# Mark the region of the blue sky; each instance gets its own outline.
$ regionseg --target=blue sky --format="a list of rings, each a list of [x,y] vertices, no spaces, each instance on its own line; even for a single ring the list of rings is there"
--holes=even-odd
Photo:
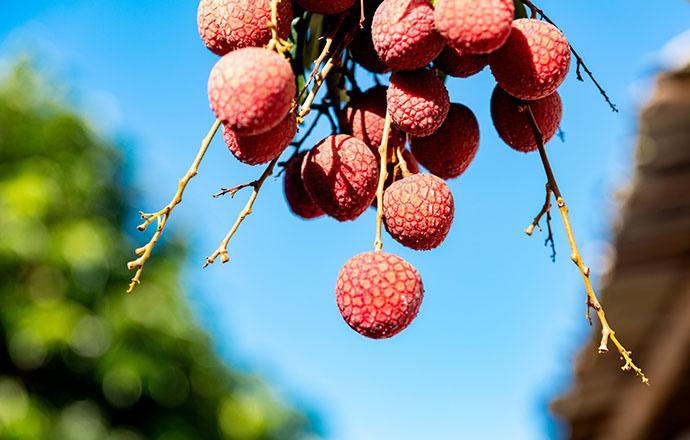
[[[472,79],[449,81],[451,100],[471,106],[480,121],[481,145],[476,160],[464,175],[450,183],[456,199],[456,221],[447,240],[439,249],[423,253],[406,250],[385,236],[384,247],[413,263],[422,275],[427,293],[418,318],[405,332],[388,341],[370,341],[351,331],[341,320],[333,297],[339,267],[354,254],[371,249],[374,232],[374,211],[370,211],[354,222],[340,224],[328,218],[305,223],[290,215],[283,199],[281,181],[268,180],[250,217],[230,246],[231,262],[201,270],[203,257],[213,251],[246,201],[247,192],[230,199],[213,200],[210,196],[217,188],[253,180],[262,170],[242,165],[232,158],[218,137],[168,227],[190,240],[191,252],[184,278],[200,322],[212,332],[219,350],[236,364],[263,373],[284,396],[321,414],[326,437],[333,440],[399,439],[537,439],[552,436],[546,406],[550,398],[567,386],[575,353],[589,331],[584,318],[584,293],[578,273],[571,261],[560,221],[554,221],[558,258],[553,265],[540,233],[529,239],[522,231],[543,203],[544,177],[537,154],[519,154],[500,143],[492,127],[488,108],[493,82],[487,70]],[[196,32],[196,1],[80,0],[51,1],[5,0],[0,17],[0,59],[6,61],[27,48],[74,86],[73,100],[104,135],[125,143],[142,210],[155,210],[168,201],[213,120],[207,101],[205,81],[216,57],[204,48]],[[690,18],[688,3],[676,0],[655,8],[643,1],[569,2],[546,0],[539,2],[588,62],[622,112],[612,114],[590,83],[578,83],[573,72],[560,90],[563,99],[565,143],[553,139],[548,148],[559,183],[569,205],[580,246],[596,276],[606,264],[610,220],[614,213],[613,194],[628,176],[637,110],[658,62],[657,51],[670,39],[687,29]],[[327,132],[326,124],[314,136],[314,143]]]

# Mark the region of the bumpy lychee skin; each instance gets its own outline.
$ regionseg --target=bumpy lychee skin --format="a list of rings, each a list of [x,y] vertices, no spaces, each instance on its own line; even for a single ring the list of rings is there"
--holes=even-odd
[[[439,33],[443,36],[448,45],[464,53],[485,54],[492,52],[503,45],[511,32],[511,24],[514,14],[514,5],[513,0],[438,0],[435,9],[435,23]]]
[[[463,54],[449,46],[446,46],[434,62],[434,65],[450,76],[465,78],[476,74],[483,70],[488,65],[488,55],[482,54]]]
[[[454,203],[452,194],[447,184],[439,177],[426,173],[422,173],[409,176],[392,184],[384,193],[383,202],[383,212],[386,229],[395,240],[407,247],[417,250],[428,250],[439,246],[450,230],[454,217]]]
[[[366,143],[376,154],[383,138],[387,100],[385,86],[376,86],[358,95],[354,95],[339,115],[340,128],[345,133],[350,134]],[[392,127],[387,141],[390,152],[405,144],[405,135],[396,127]]]
[[[537,149],[537,144],[527,114],[520,110],[520,105],[525,103],[510,95],[497,86],[494,90],[491,100],[491,114],[494,125],[501,139],[513,149],[526,153]],[[545,143],[553,137],[559,126],[562,115],[562,102],[558,92],[554,92],[545,98],[528,102],[542,134]]]
[[[208,87],[210,105],[217,117],[232,130],[241,135],[255,135],[266,132],[280,123],[289,111],[296,89],[294,78],[289,62],[279,54],[263,48],[243,48],[231,52],[221,58],[214,67],[210,75]]]
[[[443,179],[448,179],[460,176],[468,167],[476,155],[479,145],[480,135],[478,122],[472,111],[464,105],[452,103],[446,121],[438,130],[428,137],[410,137],[410,144],[413,155],[425,168],[435,175]]]
[[[198,9],[197,20],[200,36],[207,47],[216,54],[223,55],[233,50],[244,47],[260,47],[265,45],[271,40],[271,32],[269,26],[271,18],[271,0],[259,0],[255,1],[241,0],[201,0]],[[286,39],[289,35],[293,14],[290,1],[280,1],[278,5],[278,32],[280,37]]]
[[[417,315],[423,299],[424,289],[420,275],[412,265],[398,256],[380,251],[371,251],[354,256],[345,263],[339,273],[336,286],[336,301],[341,314],[346,323],[353,329],[364,336],[375,339],[390,338],[406,328]]]
[[[422,68],[432,61],[442,50],[444,43],[434,26],[433,9],[428,0],[384,0],[377,9],[374,15],[372,23],[372,39],[377,53],[382,61],[392,68],[398,70],[412,70]]]
[[[537,100],[552,94],[563,82],[568,72],[570,64],[570,48],[565,36],[554,26],[546,22],[535,19],[518,19],[513,22],[511,34],[505,44],[498,50],[490,55],[490,65],[492,73],[500,86],[511,95],[524,100]]]
[[[243,136],[238,134],[227,127],[223,125],[223,133],[224,139],[230,151],[239,161],[250,165],[254,165],[266,163],[274,159],[280,155],[289,144],[294,137],[297,127],[295,114],[291,111],[277,126],[266,132],[256,135]]]
[[[387,100],[388,110],[394,123],[405,132],[414,136],[429,136],[442,125],[447,115],[450,105],[448,91],[442,82],[433,71],[424,70],[412,72],[396,72],[391,75],[389,87],[387,93]]]
[[[358,217],[369,205],[374,198],[378,181],[378,169],[377,158],[368,146],[362,141],[352,136],[340,134],[327,137],[316,145],[305,157],[302,167],[302,177],[306,191],[314,202],[328,215],[340,221],[352,220]]]
[[[305,9],[309,11],[325,15],[337,14],[346,10],[353,6],[356,0],[296,0],[297,3]],[[282,0],[284,1],[289,3],[289,0]]]
[[[324,212],[313,201],[306,191],[301,176],[301,169],[303,161],[308,151],[303,151],[298,155],[289,160],[285,167],[284,178],[284,191],[286,199],[291,210],[294,214],[304,219],[313,219],[324,215]]]

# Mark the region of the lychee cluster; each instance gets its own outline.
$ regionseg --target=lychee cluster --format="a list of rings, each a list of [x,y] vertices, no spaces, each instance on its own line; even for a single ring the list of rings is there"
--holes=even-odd
[[[450,100],[446,76],[464,78],[480,73],[488,64],[497,84],[490,99],[491,116],[499,136],[513,149],[526,152],[536,149],[538,144],[525,111],[529,108],[546,142],[558,129],[563,108],[557,90],[569,70],[570,48],[564,36],[554,25],[532,18],[517,18],[513,0],[436,0],[375,0],[362,3],[352,0],[201,0],[198,12],[199,33],[208,48],[222,57],[212,69],[208,84],[210,106],[221,123],[228,150],[242,163],[253,165],[269,163],[268,175],[276,164],[283,169],[285,199],[293,213],[306,220],[326,216],[341,222],[359,219],[371,205],[377,209],[377,249],[357,255],[345,263],[336,280],[336,302],[346,324],[365,336],[378,339],[391,337],[407,327],[419,311],[424,289],[418,271],[400,257],[381,251],[380,232],[382,227],[401,245],[414,250],[431,250],[441,245],[452,229],[456,205],[447,180],[462,177],[479,151],[480,129],[474,113],[465,105]],[[299,141],[294,139],[310,110],[331,121],[332,132],[305,150],[316,121]],[[376,85],[365,90],[358,88],[355,65],[378,75],[390,72],[387,82],[377,75]],[[290,143],[296,148],[283,163],[277,160]],[[325,83],[326,92],[318,95],[319,87]],[[320,104],[313,104],[317,96],[324,96]]]

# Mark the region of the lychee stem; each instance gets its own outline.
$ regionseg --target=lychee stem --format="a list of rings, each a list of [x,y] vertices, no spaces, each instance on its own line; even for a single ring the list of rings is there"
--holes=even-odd
[[[391,124],[391,118],[390,114],[386,109],[386,116],[384,121],[384,125],[381,143],[378,150],[380,158],[380,171],[376,195],[377,201],[376,232],[374,246],[374,250],[381,251],[383,247],[381,236],[383,217],[383,199],[384,187],[387,176],[387,159],[388,139],[390,134]]]
[[[542,229],[539,223],[541,219],[546,213],[550,211],[551,205],[552,191],[548,183],[546,185],[546,196],[545,201],[539,213],[535,217],[530,225],[525,229],[525,233],[529,236],[531,236],[535,228],[537,228],[541,231]]]
[[[228,244],[246,217],[252,213],[252,209],[261,188],[266,179],[272,174],[278,158],[272,160],[258,179],[248,184],[238,186],[236,190],[251,186],[253,189],[252,193],[245,206],[239,214],[234,224],[226,236],[221,242],[218,248],[214,251],[212,255],[206,258],[206,262],[202,267],[206,267],[211,264],[220,256],[221,262],[225,263],[229,261],[229,256],[227,250]]]
[[[267,46],[268,50],[274,50],[280,54],[284,54],[290,51],[290,42],[283,40],[279,37],[278,28],[278,4],[282,1],[287,1],[285,0],[271,0],[271,21],[268,26],[271,29],[272,37]]]
[[[296,106],[300,103],[305,91],[307,91],[312,82],[316,79],[319,74],[319,70],[324,61],[329,54],[334,39],[344,20],[345,16],[341,15],[333,30],[326,36],[324,46],[321,52],[314,62],[313,67],[305,83],[296,100]],[[325,77],[328,73],[321,72],[321,76]]]
[[[607,319],[603,308],[599,301],[591,283],[590,274],[590,268],[585,264],[579,251],[569,217],[569,210],[557,184],[544,146],[543,137],[529,104],[525,103],[522,108],[528,120],[536,141],[541,160],[548,180],[548,187],[555,197],[568,239],[571,252],[571,259],[579,269],[585,285],[587,296],[587,317],[589,318],[589,312],[592,308],[596,313],[602,326],[600,344],[598,348],[599,353],[604,353],[608,351],[608,341],[613,342],[625,364],[621,367],[624,371],[632,370],[638,375],[644,384],[649,384],[649,380],[638,366],[633,362],[630,351],[626,349],[617,338]]]
[[[406,177],[410,176],[412,174],[409,170],[407,163],[403,155],[404,145],[404,144],[398,147],[396,151],[397,161],[398,159],[398,164],[402,173],[403,178]],[[409,135],[408,137],[408,144],[409,142]]]
[[[153,221],[157,221],[157,227],[156,231],[150,240],[145,246],[138,248],[134,253],[140,257],[127,263],[128,270],[137,270],[128,287],[127,293],[131,293],[140,282],[144,266],[150,257],[153,249],[161,235],[174,208],[181,202],[183,194],[189,181],[198,174],[198,168],[212,140],[221,124],[220,120],[216,120],[208,133],[201,142],[201,146],[194,160],[186,173],[179,181],[177,191],[173,198],[164,208],[157,212],[151,214],[139,213],[144,220],[144,222],[136,228],[143,232]]]
[[[311,80],[313,74],[313,80],[314,84],[301,107],[298,113],[298,120],[303,118],[311,112],[311,107],[321,86],[322,86],[331,70],[341,61],[343,51],[351,42],[358,27],[356,24],[344,34],[341,41],[327,60],[320,72],[314,74],[314,72],[320,64],[315,62],[315,66],[310,77]],[[328,54],[329,46],[328,41],[317,61]],[[302,92],[300,92],[299,97],[302,96]],[[298,97],[297,105],[300,103]]]

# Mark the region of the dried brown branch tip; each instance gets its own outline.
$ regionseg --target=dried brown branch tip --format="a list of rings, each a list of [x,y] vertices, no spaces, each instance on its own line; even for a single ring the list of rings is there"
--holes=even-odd
[[[587,315],[594,309],[602,325],[601,353],[613,342],[624,361],[624,367],[648,381],[615,336],[589,280],[589,271],[578,251],[566,206],[543,147],[559,129],[563,106],[557,90],[567,76],[573,54],[578,78],[583,69],[610,105],[616,109],[587,66],[553,22],[530,1],[494,0],[261,0],[250,2],[235,0],[201,0],[198,10],[198,29],[204,44],[220,58],[210,72],[207,95],[216,119],[171,201],[161,211],[142,215],[141,231],[155,222],[158,227],[149,242],[135,251],[137,258],[127,265],[135,272],[129,291],[140,283],[143,269],[192,177],[196,174],[215,133],[220,129],[231,155],[246,165],[265,165],[255,180],[219,190],[215,197],[251,188],[248,200],[216,250],[207,257],[204,266],[230,260],[229,242],[252,211],[261,189],[278,166],[290,211],[306,220],[327,215],[339,221],[355,220],[372,205],[376,210],[374,249],[347,260],[337,277],[335,297],[343,318],[356,331],[369,338],[388,338],[405,329],[416,316],[424,294],[419,271],[399,257],[383,251],[382,230],[406,247],[422,251],[439,247],[449,233],[454,217],[454,199],[446,182],[463,174],[473,160],[479,146],[479,127],[474,113],[462,103],[451,103],[446,86],[447,77],[466,78],[489,66],[497,84],[491,97],[491,118],[499,136],[513,149],[522,152],[538,151],[547,179],[544,205],[525,232],[530,235],[545,222],[554,259],[555,251],[551,221],[552,200],[556,200],[574,260],[582,275],[587,293]],[[362,92],[357,83],[363,69],[373,75],[377,85]],[[322,139],[310,139],[315,127],[326,120],[332,134]]]

